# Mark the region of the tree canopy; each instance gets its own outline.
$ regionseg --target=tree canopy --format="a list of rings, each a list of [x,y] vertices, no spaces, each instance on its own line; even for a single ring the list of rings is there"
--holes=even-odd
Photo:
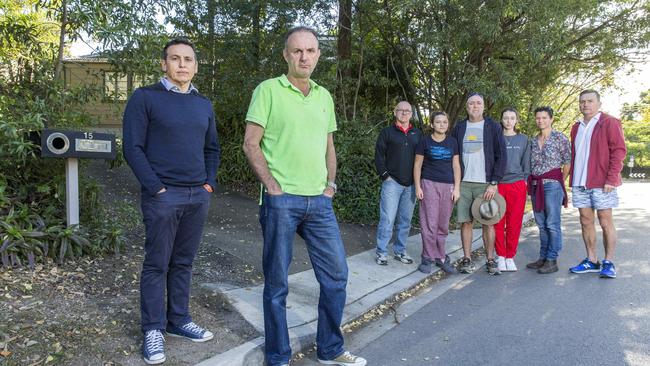
[[[416,124],[426,125],[431,111],[446,110],[453,123],[464,115],[465,99],[469,92],[479,92],[486,97],[486,113],[496,117],[504,106],[514,106],[521,112],[523,132],[535,133],[532,110],[539,105],[551,105],[556,111],[556,128],[563,130],[578,117],[577,94],[583,88],[602,89],[614,83],[614,72],[627,65],[647,58],[650,39],[650,2],[641,0],[497,0],[493,1],[453,0],[420,1],[412,0],[307,0],[301,1],[259,0],[249,1],[203,0],[109,0],[100,2],[88,0],[17,0],[0,2],[0,90],[5,106],[26,104],[39,120],[62,124],[86,124],[89,118],[73,107],[99,95],[84,91],[64,90],[59,76],[61,62],[72,42],[82,40],[99,45],[97,51],[120,71],[150,76],[151,81],[160,75],[159,65],[160,49],[171,36],[187,36],[197,44],[200,67],[194,83],[214,103],[223,151],[220,181],[227,184],[253,184],[255,180],[241,151],[245,115],[253,88],[261,81],[287,71],[281,55],[284,33],[295,24],[313,26],[319,33],[322,56],[313,78],[333,92],[339,120],[337,151],[341,151],[340,176],[352,183],[364,181],[369,187],[363,192],[341,190],[337,208],[347,219],[369,221],[376,215],[374,204],[376,184],[372,164],[373,141],[381,127],[390,122],[394,105],[400,100],[407,100],[417,108]],[[16,109],[6,108],[0,112],[4,118]],[[15,99],[17,89],[24,101]],[[363,214],[354,207],[363,207]]]
[[[650,166],[650,90],[641,93],[638,101],[632,104],[625,104],[622,109],[623,117],[623,125],[628,151],[628,162],[630,156],[635,156],[635,166],[639,166],[646,167]]]

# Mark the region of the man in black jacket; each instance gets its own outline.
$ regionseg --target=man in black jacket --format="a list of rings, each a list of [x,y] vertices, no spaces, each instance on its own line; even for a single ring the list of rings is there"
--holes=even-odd
[[[376,170],[382,180],[380,207],[380,219],[377,230],[376,262],[380,265],[387,265],[387,246],[393,234],[393,227],[396,226],[397,233],[393,248],[394,259],[406,264],[413,263],[413,259],[406,253],[406,242],[410,229],[412,216],[416,199],[413,181],[413,172],[415,149],[422,136],[422,132],[411,125],[412,107],[407,101],[401,101],[394,110],[395,123],[381,131],[376,144],[375,159]]]
[[[484,109],[484,99],[480,94],[474,93],[467,98],[467,106],[468,118],[457,123],[451,135],[458,141],[461,166],[462,178],[460,190],[461,196],[457,204],[457,222],[461,224],[461,238],[464,254],[459,266],[459,271],[463,273],[470,273],[475,270],[475,266],[471,259],[471,247],[473,232],[473,218],[471,214],[471,205],[475,198],[482,197],[486,200],[491,200],[497,192],[497,184],[503,177],[506,165],[506,145],[500,124],[483,115]],[[494,255],[495,234],[493,225],[483,225],[482,233],[487,260],[486,267],[488,273],[493,275],[500,274]]]

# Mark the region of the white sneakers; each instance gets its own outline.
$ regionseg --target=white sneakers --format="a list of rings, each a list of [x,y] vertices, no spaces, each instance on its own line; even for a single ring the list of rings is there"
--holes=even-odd
[[[504,272],[516,272],[517,268],[513,258],[506,258],[501,256],[497,256],[497,264],[499,271]]]
[[[499,256],[497,256],[497,264],[498,270],[502,272],[507,271],[506,265],[506,261],[505,257]]]

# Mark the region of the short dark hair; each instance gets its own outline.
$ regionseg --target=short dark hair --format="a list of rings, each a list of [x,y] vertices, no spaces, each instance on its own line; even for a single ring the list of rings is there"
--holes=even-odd
[[[536,114],[539,112],[544,112],[548,113],[549,117],[552,119],[554,115],[554,113],[553,109],[549,106],[540,106],[542,107],[537,107],[534,111],[535,115]]]
[[[316,39],[318,44],[319,40],[319,36],[316,30],[312,28],[305,26],[297,26],[288,30],[284,38],[285,50],[288,44],[288,40],[292,34],[299,32],[308,32],[312,34]]]
[[[466,102],[472,97],[475,96],[479,96],[483,100],[485,99],[482,94],[481,94],[477,92],[471,92],[467,95]]]
[[[598,101],[600,101],[600,95],[598,91],[591,89],[587,89],[580,92],[579,97],[581,97],[586,94],[595,94],[597,98]]]
[[[166,60],[167,56],[167,51],[169,47],[180,44],[186,45],[192,48],[196,59],[196,49],[194,44],[188,39],[184,37],[178,37],[173,39],[172,39],[166,43],[161,54],[162,60]]]

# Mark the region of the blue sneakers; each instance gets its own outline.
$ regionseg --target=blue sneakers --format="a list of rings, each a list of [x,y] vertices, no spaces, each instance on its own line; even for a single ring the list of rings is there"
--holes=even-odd
[[[602,268],[600,272],[600,277],[603,278],[616,278],[616,270],[615,266],[611,261],[607,260],[603,260],[602,264]]]
[[[591,262],[588,258],[585,258],[581,263],[574,267],[572,267],[568,270],[572,273],[581,274],[581,273],[600,272],[601,266],[599,262],[593,263],[595,262]]]
[[[143,356],[145,363],[150,365],[159,364],[165,362],[166,358],[164,354],[164,338],[162,332],[159,330],[150,330],[145,332],[144,337],[142,349]]]
[[[187,338],[195,342],[204,342],[213,339],[213,333],[209,331],[205,330],[197,325],[193,321],[180,327],[177,327],[172,325],[168,325],[166,331],[170,336]]]

